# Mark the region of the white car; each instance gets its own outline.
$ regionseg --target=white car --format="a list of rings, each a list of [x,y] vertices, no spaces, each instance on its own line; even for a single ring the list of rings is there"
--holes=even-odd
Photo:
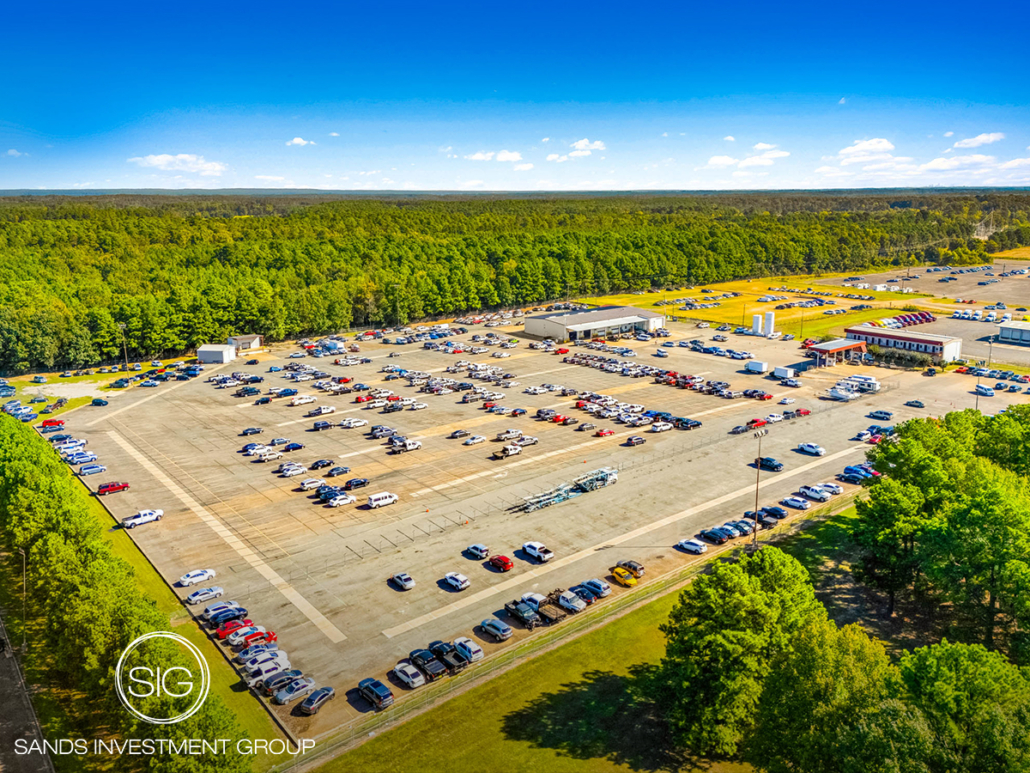
[[[856,436],[856,440],[861,441],[868,441],[872,437],[872,433],[866,430],[861,430],[863,431],[858,432]]]
[[[348,504],[352,504],[356,502],[356,497],[349,493],[341,493],[328,500],[327,504],[331,507],[337,507]]]
[[[346,418],[341,420],[338,426],[342,428],[357,428],[367,426],[368,422],[367,420],[358,418]]]
[[[684,539],[677,543],[677,547],[686,552],[699,555],[707,552],[707,545],[699,540],[692,538]]]
[[[458,652],[467,662],[473,663],[481,660],[486,656],[481,646],[471,639],[467,637],[459,637],[454,640],[453,645]]]
[[[187,603],[193,605],[219,598],[225,593],[222,587],[214,586],[195,591],[186,598]],[[214,605],[205,609],[204,614],[205,619],[209,619],[211,615],[223,610],[236,606],[235,602],[227,602],[222,604]]]
[[[125,529],[132,529],[139,525],[162,520],[163,514],[163,510],[157,509],[143,510],[123,520],[122,524]]]
[[[415,580],[406,572],[400,572],[393,575],[390,579],[399,587],[403,590],[410,590],[414,588],[416,584]]]
[[[463,445],[469,446],[483,443],[487,440],[485,436],[476,435],[466,439],[463,443]]]
[[[226,639],[229,646],[234,647],[242,642],[244,638],[254,633],[263,633],[267,630],[262,626],[256,626],[250,625],[238,629],[228,636]]]
[[[468,578],[462,574],[455,572],[450,572],[445,575],[444,579],[450,586],[456,590],[461,591],[470,587],[470,582]]]
[[[836,483],[832,482],[822,483],[817,485],[817,487],[827,491],[831,494],[836,495],[842,494],[844,491],[843,487]]]
[[[263,445],[256,445],[246,451],[244,455],[249,456],[260,456],[266,453],[275,450],[270,447]]]
[[[780,400],[778,404],[785,405],[795,404],[795,399],[790,397],[785,397]]]
[[[791,496],[781,500],[781,504],[787,507],[804,510],[810,509],[811,505],[809,501],[800,497],[795,496]]]
[[[770,423],[777,423],[783,421],[784,418],[782,414],[773,413],[766,416],[766,421]]]
[[[524,391],[526,394],[537,395],[546,393],[548,391],[542,387],[527,387]]]
[[[178,579],[180,587],[187,587],[216,578],[216,572],[212,569],[203,569],[188,572]]]
[[[428,408],[428,404],[421,402],[417,402],[411,405],[411,410],[417,411],[418,410],[422,410]]]
[[[396,677],[410,689],[414,689],[425,684],[424,674],[408,661],[401,661],[393,670]]]
[[[816,456],[824,456],[826,452],[824,448],[814,443],[802,443],[798,445],[798,450],[803,453]]]
[[[325,480],[318,478],[308,478],[301,482],[300,487],[302,490],[307,491],[313,490],[325,485]]]
[[[466,547],[466,552],[478,559],[485,559],[489,557],[490,552],[487,546],[480,544],[474,544]]]
[[[366,403],[365,406],[366,409],[380,409],[386,407],[390,402],[384,399],[378,399]]]

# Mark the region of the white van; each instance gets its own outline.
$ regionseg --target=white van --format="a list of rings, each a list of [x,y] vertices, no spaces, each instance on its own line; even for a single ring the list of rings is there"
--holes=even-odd
[[[997,315],[995,311],[990,311],[987,315],[985,322],[995,322],[997,318]]]
[[[374,494],[369,496],[367,502],[369,507],[373,509],[383,506],[386,506],[397,502],[399,498],[396,494],[385,492]]]
[[[975,393],[980,396],[991,397],[996,396],[993,388],[981,384],[977,384],[975,388]]]

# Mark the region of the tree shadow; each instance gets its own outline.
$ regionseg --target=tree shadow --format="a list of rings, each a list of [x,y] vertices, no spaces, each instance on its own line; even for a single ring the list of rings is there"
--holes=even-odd
[[[646,686],[655,667],[643,664],[631,668],[631,674],[622,675],[606,671],[588,671],[580,681],[563,684],[559,691],[543,694],[522,708],[503,717],[503,731],[508,739],[531,743],[534,747],[556,750],[560,755],[582,760],[604,759],[614,764],[624,765],[635,771],[678,771],[682,769],[704,769],[705,764],[674,748],[671,735],[656,706],[647,696]]]

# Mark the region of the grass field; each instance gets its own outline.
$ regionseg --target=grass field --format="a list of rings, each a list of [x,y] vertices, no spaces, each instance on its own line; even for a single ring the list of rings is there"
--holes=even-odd
[[[1021,247],[1006,251],[997,253],[992,256],[995,260],[1002,259],[1013,259],[1030,260],[1030,247]]]
[[[759,303],[758,298],[766,294],[787,295],[791,300],[809,297],[785,292],[774,292],[768,288],[784,286],[801,289],[818,284],[820,280],[828,277],[805,276],[801,277],[777,277],[721,283],[709,286],[714,295],[730,291],[742,293],[739,297],[718,301],[721,305],[716,308],[684,312],[678,311],[676,306],[655,306],[657,302],[683,297],[703,298],[700,289],[670,291],[666,293],[624,294],[581,299],[581,302],[597,305],[629,305],[656,311],[665,310],[667,314],[680,318],[698,319],[712,323],[750,326],[752,315],[772,311],[776,312],[776,330],[797,336],[814,337],[842,331],[845,327],[898,313],[903,306],[917,304],[924,295],[888,292],[856,291],[861,293],[875,296],[876,300],[867,302],[835,298],[838,309],[866,303],[876,307],[834,316],[824,314],[822,308],[774,310],[777,303]],[[841,290],[830,285],[821,286],[836,292]]]
[[[657,626],[665,621],[678,596],[673,592],[522,665],[391,730],[318,769],[320,773],[343,773],[354,769],[367,773],[449,773],[490,768],[513,773],[626,773],[630,771],[667,771],[719,773],[744,773],[752,768],[739,763],[689,759],[671,749],[664,728],[638,694],[641,675],[664,655],[664,639]],[[854,513],[854,508],[815,524],[778,545],[806,565],[818,586],[822,574],[840,565]]]

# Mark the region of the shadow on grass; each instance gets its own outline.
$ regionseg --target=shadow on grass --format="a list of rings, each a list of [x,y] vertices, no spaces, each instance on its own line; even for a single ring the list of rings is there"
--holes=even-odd
[[[562,685],[559,691],[542,695],[524,707],[503,717],[503,731],[508,739],[530,743],[537,748],[553,749],[563,756],[579,760],[604,759],[612,763],[626,766],[635,771],[671,771],[705,769],[705,764],[689,757],[673,747],[668,729],[654,705],[645,695],[646,685],[654,669],[652,665],[637,665],[625,676],[606,671],[589,671],[578,681]]]

